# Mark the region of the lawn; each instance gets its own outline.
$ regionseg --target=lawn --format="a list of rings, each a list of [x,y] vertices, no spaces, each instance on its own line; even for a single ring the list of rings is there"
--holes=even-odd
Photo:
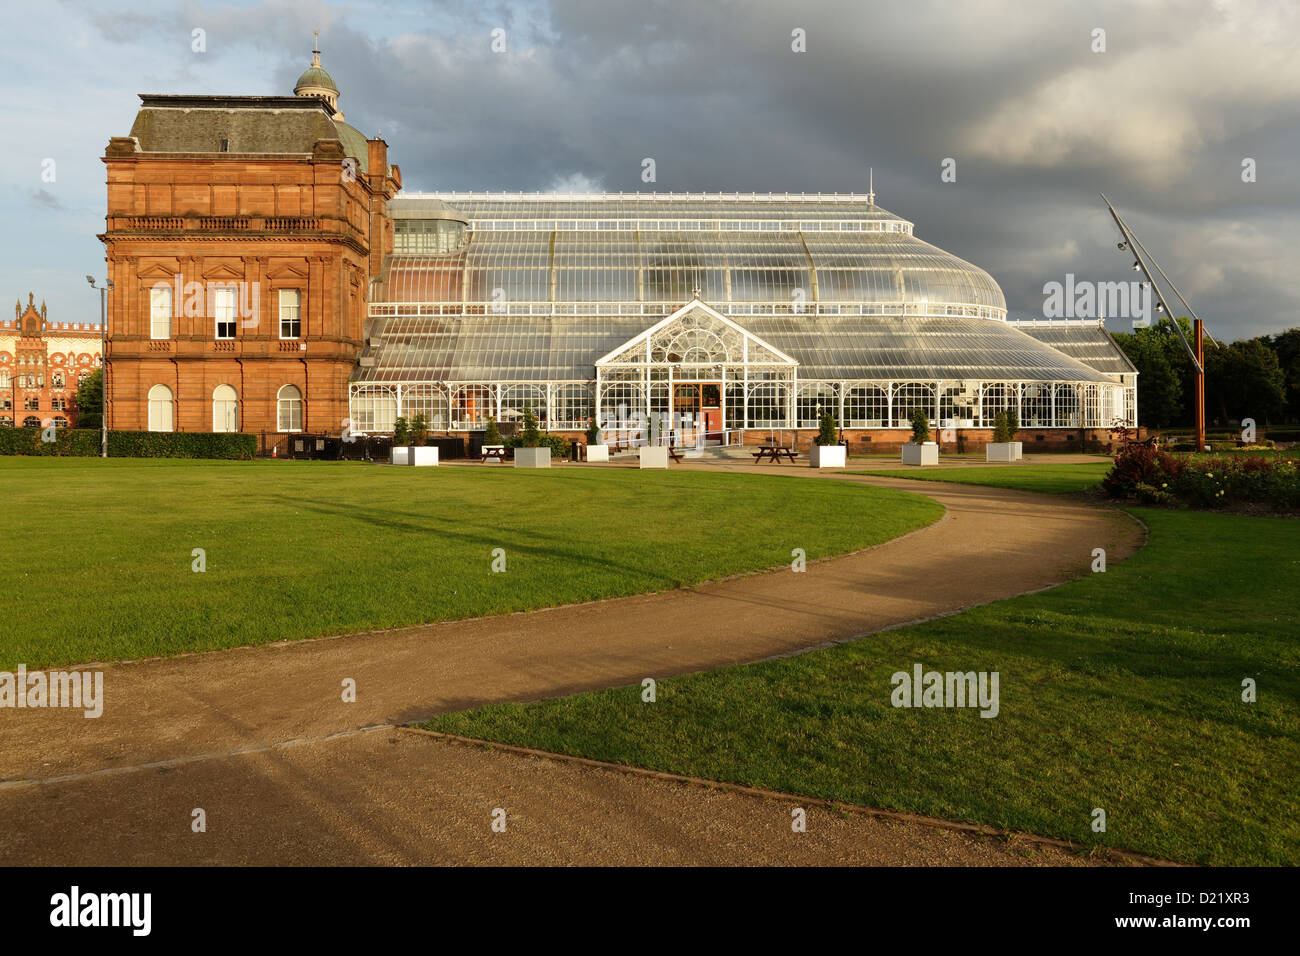
[[[925,470],[917,469],[866,471],[854,471],[849,473],[927,481],[945,481],[1050,493],[1082,492],[1099,486],[1101,480],[1111,467],[1109,462],[1072,464],[1031,464]]]
[[[847,802],[988,824],[1199,864],[1300,864],[1300,652],[1296,596],[1300,591],[1300,526],[1293,520],[1135,508],[1152,531],[1149,545],[1127,561],[1057,588],[805,655],[659,681],[656,704],[643,704],[636,686],[529,704],[500,705],[441,717],[426,725],[432,729]],[[1001,712],[990,720],[969,709],[894,709],[890,676],[917,663],[938,671],[998,671]],[[1043,472],[1041,466],[992,471],[994,481]],[[1242,679],[1258,681],[1258,703],[1242,702]],[[1093,808],[1106,810],[1106,832],[1090,830]]]
[[[0,642],[0,670],[154,656],[477,616],[680,587],[727,575],[788,564],[796,544],[812,559],[874,545],[937,520],[943,509],[925,497],[840,482],[808,482],[786,477],[556,467],[544,472],[492,466],[416,469],[342,462],[123,460],[0,457],[0,492],[6,503],[0,570],[9,590]],[[492,551],[504,548],[506,573],[492,572]],[[206,571],[193,571],[195,548],[205,551]]]

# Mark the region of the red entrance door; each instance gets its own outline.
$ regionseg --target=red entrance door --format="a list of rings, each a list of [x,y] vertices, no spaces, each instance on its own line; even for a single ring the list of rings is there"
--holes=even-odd
[[[721,385],[709,383],[701,385],[701,406],[700,411],[701,421],[705,434],[705,439],[711,441],[723,441],[723,425],[721,405]]]

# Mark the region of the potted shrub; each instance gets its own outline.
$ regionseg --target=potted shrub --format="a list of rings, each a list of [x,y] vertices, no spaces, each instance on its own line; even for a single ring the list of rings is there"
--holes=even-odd
[[[542,445],[537,419],[529,405],[524,410],[524,425],[519,447],[515,449],[514,464],[516,468],[541,468],[550,467],[551,459],[551,447]]]
[[[409,451],[409,463],[414,466],[436,466],[439,462],[438,456],[439,452],[437,446],[428,446],[428,420],[426,414],[420,413],[413,418],[410,426],[411,444]]]
[[[411,435],[408,420],[404,417],[397,417],[394,426],[393,441],[390,460],[392,464],[399,464],[403,465],[410,464],[412,459],[411,450]]]
[[[1021,460],[1023,456],[1023,447],[1022,442],[1015,440],[1017,434],[1020,426],[1017,409],[1013,407],[1006,409],[1005,413],[1007,422],[1008,433],[1008,442],[1012,447],[1014,457],[1013,460]]]
[[[1011,434],[1007,417],[1007,412],[998,412],[994,419],[994,431],[993,440],[986,445],[986,461],[1010,462],[1015,460],[1015,455],[1011,440]]]
[[[938,465],[938,444],[930,440],[930,432],[928,416],[922,408],[914,408],[911,413],[912,433],[912,441],[902,445],[902,462],[907,465]]]
[[[845,468],[847,448],[838,441],[836,420],[830,412],[825,412],[821,415],[819,431],[809,450],[810,466],[814,468]]]
[[[586,437],[587,441],[586,454],[587,461],[609,461],[608,448],[604,444],[602,431],[597,423],[596,415],[593,409],[591,422],[586,431]]]
[[[505,448],[499,426],[494,416],[488,416],[481,447],[481,452],[496,451],[498,455],[490,456],[484,455],[485,460],[499,461],[503,460],[499,455],[503,453]]]

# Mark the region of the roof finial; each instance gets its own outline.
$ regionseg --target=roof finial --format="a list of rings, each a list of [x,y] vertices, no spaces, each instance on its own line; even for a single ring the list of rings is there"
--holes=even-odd
[[[319,28],[314,31],[315,40],[314,44],[312,66],[315,67],[321,67],[320,53],[319,48]]]
[[[873,205],[875,204],[874,181],[874,172],[873,167],[869,167],[869,185],[868,200],[869,204]]]

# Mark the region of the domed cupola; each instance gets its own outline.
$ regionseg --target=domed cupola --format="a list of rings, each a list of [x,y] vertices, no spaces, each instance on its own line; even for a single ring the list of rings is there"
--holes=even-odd
[[[297,96],[322,98],[336,114],[335,119],[342,119],[342,114],[337,111],[338,88],[329,73],[322,68],[319,47],[319,30],[315,31],[316,41],[311,66],[301,74],[296,83],[293,92]]]

